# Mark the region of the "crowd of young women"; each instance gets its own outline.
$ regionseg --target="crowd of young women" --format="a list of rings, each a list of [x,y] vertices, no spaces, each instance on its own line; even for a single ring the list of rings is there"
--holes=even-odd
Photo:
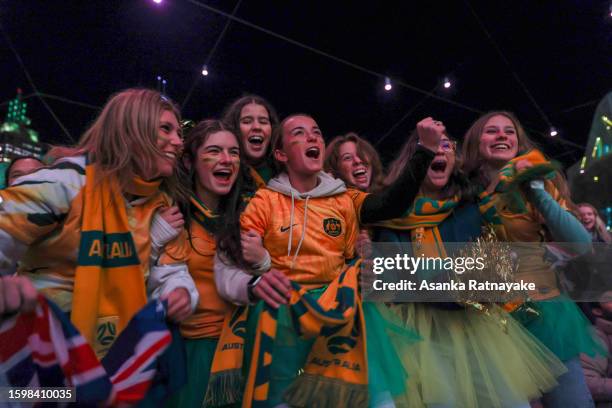
[[[313,115],[294,113],[279,121],[274,108],[262,97],[249,95],[230,103],[221,120],[206,119],[182,134],[180,113],[172,101],[152,90],[129,89],[112,97],[76,147],[52,150],[53,164],[16,179],[10,188],[0,191],[0,265],[3,275],[11,274],[18,261],[18,275],[2,278],[0,311],[30,310],[35,289],[57,303],[101,356],[148,297],[168,299],[168,319],[179,322],[187,357],[187,383],[165,405],[187,407],[235,405],[272,406],[524,407],[540,404],[549,407],[587,407],[593,404],[579,365],[579,353],[595,354],[600,351],[587,321],[573,302],[561,293],[543,252],[545,240],[574,243],[576,253],[588,251],[591,237],[576,219],[563,177],[534,146],[515,117],[507,112],[491,112],[477,119],[464,136],[462,154],[440,120],[422,119],[385,174],[375,148],[353,132],[336,138],[327,145]],[[517,309],[492,305],[486,313],[461,304],[407,303],[390,304],[363,302],[361,287],[369,284],[367,262],[372,242],[393,242],[401,253],[436,247],[429,256],[446,256],[445,243],[475,241],[485,224],[493,227],[499,240],[524,244],[517,276],[537,283],[538,290],[529,294],[537,313],[525,320]],[[512,203],[505,199],[516,185]]]

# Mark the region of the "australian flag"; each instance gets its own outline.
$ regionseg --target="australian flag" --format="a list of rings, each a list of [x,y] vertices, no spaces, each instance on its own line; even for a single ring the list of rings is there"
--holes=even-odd
[[[94,404],[115,405],[121,403],[133,404],[143,399],[156,377],[158,359],[172,342],[172,335],[165,322],[166,304],[158,300],[152,301],[136,314],[103,359],[99,361],[90,345],[71,323],[67,315],[52,302],[39,295],[37,307],[34,312],[18,314],[0,322],[0,372],[11,387],[75,387],[77,402],[81,404]]]

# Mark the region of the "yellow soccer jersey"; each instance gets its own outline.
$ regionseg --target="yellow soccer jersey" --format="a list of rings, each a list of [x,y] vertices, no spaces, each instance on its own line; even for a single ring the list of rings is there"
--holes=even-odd
[[[215,338],[220,336],[226,311],[231,307],[218,293],[214,281],[213,263],[216,247],[215,239],[195,218],[191,223],[191,242],[193,246],[188,262],[188,268],[200,296],[198,304],[195,311],[191,316],[181,323],[181,332],[184,337],[191,338]]]
[[[348,192],[326,197],[318,197],[305,200],[295,198],[294,207],[293,222],[291,222],[292,198],[268,188],[263,188],[258,190],[243,213],[241,219],[242,231],[254,230],[263,237],[263,244],[270,254],[273,267],[278,269],[291,279],[309,288],[319,287],[327,284],[337,277],[343,268],[346,260],[354,257],[354,249],[358,231],[358,223],[353,200]]]
[[[364,202],[366,198],[370,193],[365,192],[358,189],[352,188],[348,188],[347,193],[352,200],[355,210],[359,224],[361,225],[361,210]]]

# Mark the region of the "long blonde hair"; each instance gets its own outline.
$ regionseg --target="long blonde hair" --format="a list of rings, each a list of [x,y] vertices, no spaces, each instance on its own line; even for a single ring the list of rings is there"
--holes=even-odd
[[[134,177],[155,173],[157,160],[164,155],[157,146],[157,140],[159,136],[159,118],[164,110],[174,113],[179,123],[181,118],[179,109],[170,99],[153,90],[147,89],[128,89],[112,95],[94,122],[84,133],[76,146],[71,148],[56,147],[49,153],[49,157],[58,158],[64,156],[87,155],[89,162],[98,164],[102,177],[115,177],[124,188]],[[178,165],[173,175],[163,180],[162,188],[173,195],[184,195],[185,193],[178,182]]]

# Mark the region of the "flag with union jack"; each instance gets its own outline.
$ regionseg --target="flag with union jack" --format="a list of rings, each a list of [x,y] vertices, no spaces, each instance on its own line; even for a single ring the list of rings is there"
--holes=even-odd
[[[142,400],[154,381],[158,359],[172,342],[172,336],[165,322],[166,303],[155,299],[148,303],[140,312],[136,314],[103,359],[99,361],[91,347],[71,323],[67,315],[52,302],[40,295],[36,309],[30,313],[21,313],[0,322],[0,371],[11,387],[75,387],[77,402],[81,404],[96,404],[115,405],[121,403],[135,403]]]

